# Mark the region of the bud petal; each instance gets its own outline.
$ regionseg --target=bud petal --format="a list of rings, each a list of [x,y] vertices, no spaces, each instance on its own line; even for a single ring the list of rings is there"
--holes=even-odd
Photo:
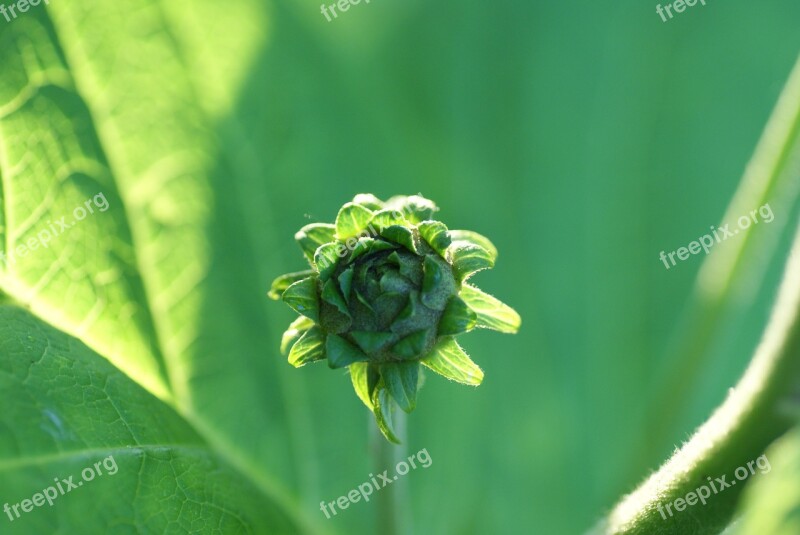
[[[477,316],[477,327],[490,329],[501,332],[513,334],[517,332],[521,325],[521,318],[517,312],[494,297],[468,284],[463,284],[460,296],[470,308],[476,312]]]
[[[419,364],[449,379],[468,385],[479,385],[484,375],[453,338],[478,326],[512,334],[518,330],[521,322],[519,315],[505,304],[465,282],[475,273],[494,266],[498,250],[481,234],[463,230],[450,231],[444,224],[431,218],[438,209],[433,202],[419,195],[394,197],[385,202],[370,194],[360,194],[340,209],[334,225],[316,223],[304,226],[295,236],[313,269],[280,276],[273,282],[268,295],[274,299],[280,298],[301,315],[282,336],[281,350],[296,368],[326,358],[330,368],[348,367],[356,394],[374,414],[378,427],[388,440],[398,442],[392,423],[396,408],[411,413],[424,378]]]
[[[483,372],[468,356],[453,338],[443,338],[434,348],[429,355],[422,359],[421,363],[433,371],[453,381],[472,386],[478,386],[482,381],[484,376]]]

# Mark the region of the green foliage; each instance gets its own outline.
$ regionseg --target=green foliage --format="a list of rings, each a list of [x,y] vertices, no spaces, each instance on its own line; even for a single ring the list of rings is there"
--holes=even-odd
[[[632,493],[624,498],[592,532],[601,535],[631,535],[659,533],[694,533],[698,535],[717,535],[729,526],[743,485],[727,490],[691,514],[664,515],[662,507],[683,499],[704,483],[709,474],[729,475],[750,460],[756,458],[796,422],[786,415],[788,407],[796,415],[796,396],[800,388],[800,284],[796,275],[800,270],[800,227],[796,227],[793,243],[777,299],[759,345],[746,372],[724,402],[682,447],[663,465]],[[749,197],[751,206],[760,202],[759,191],[797,178],[792,165],[800,160],[800,61],[797,61],[755,155],[751,174],[746,175],[733,203],[741,206]],[[734,255],[710,264],[715,271],[729,274],[735,271],[740,259]],[[714,293],[716,284],[704,279],[701,272],[700,285],[706,293]],[[716,297],[721,303],[729,298],[724,294]],[[685,375],[690,379],[693,368],[688,368]],[[800,194],[795,188],[793,197]]]
[[[328,24],[315,7],[292,1],[155,0],[51,2],[7,23],[0,16],[0,251],[7,254],[101,190],[109,197],[110,211],[94,215],[44,248],[0,265],[0,303],[31,321],[9,322],[0,360],[0,405],[6,412],[21,399],[44,398],[56,416],[76,405],[96,424],[93,445],[131,443],[108,434],[123,433],[108,403],[138,415],[173,413],[144,438],[197,436],[198,456],[189,487],[225,513],[238,514],[255,534],[261,525],[312,534],[314,517],[334,533],[375,533],[372,508],[359,504],[327,523],[317,508],[321,499],[333,499],[372,470],[363,440],[368,422],[345,383],[353,379],[368,393],[376,380],[366,363],[350,365],[351,377],[313,365],[296,374],[281,358],[277,346],[292,312],[262,299],[273,277],[299,265],[286,236],[350,199],[348,192],[424,191],[441,203],[452,226],[481,229],[503,250],[502,270],[474,279],[489,293],[511,299],[528,323],[514,338],[475,332],[462,345],[492,368],[480,389],[426,387],[408,435],[409,452],[426,446],[437,461],[433,469],[409,476],[408,508],[416,533],[579,533],[649,472],[727,395],[754,348],[772,300],[796,207],[790,201],[794,183],[761,192],[775,209],[775,223],[757,228],[741,240],[741,274],[764,262],[764,276],[723,278],[732,282],[714,334],[698,322],[709,353],[690,381],[681,362],[658,355],[676,332],[700,259],[666,273],[654,254],[718,223],[797,50],[798,2],[777,0],[764,9],[736,0],[662,26],[654,12],[627,4],[504,2],[475,7],[454,0],[382,2]],[[110,499],[148,504],[184,466],[160,461],[185,454],[166,448],[147,457],[103,479],[0,530],[24,534],[121,530],[163,533],[163,525],[187,526],[176,500],[143,508],[151,523]],[[0,488],[6,500],[24,499],[63,471],[45,457],[26,456],[17,443],[75,452],[42,411],[21,411],[0,428]],[[129,377],[131,387],[117,392],[143,404],[134,408],[110,391],[105,407],[76,397],[99,389],[55,390],[57,371],[40,365],[36,388],[6,370],[25,364],[23,349],[34,347],[30,360],[71,359],[58,371],[66,373],[82,351],[125,375],[108,374],[110,387]],[[335,226],[305,227],[307,259],[334,237]],[[664,437],[644,431],[649,392],[659,388],[669,393],[651,412],[651,423]],[[31,342],[63,339],[48,326],[67,336],[76,353]],[[310,327],[301,318],[282,343],[288,349]],[[665,384],[659,363],[677,366],[679,380]],[[491,245],[450,229],[450,239]],[[132,495],[128,469],[138,470],[141,482]],[[374,211],[382,208],[369,196],[356,202]],[[413,265],[403,264],[407,278],[416,276]],[[249,531],[227,523],[219,531]],[[252,498],[265,516],[253,515]],[[682,415],[666,425],[664,414]],[[221,518],[206,510],[198,518]]]
[[[326,358],[331,368],[351,367],[355,392],[373,412],[379,427],[388,440],[398,442],[391,422],[395,403],[406,413],[414,410],[420,382],[420,364],[451,380],[476,386],[482,382],[483,373],[452,338],[477,326],[508,333],[516,333],[521,323],[519,315],[508,306],[463,281],[478,271],[493,267],[498,252],[488,239],[473,232],[459,231],[453,237],[443,223],[431,219],[438,209],[433,202],[420,196],[395,197],[384,203],[372,194],[360,194],[339,210],[332,235],[328,225],[318,224],[307,226],[295,235],[312,268],[311,272],[290,273],[276,278],[268,295],[274,299],[280,298],[296,312],[314,321],[299,323],[297,319],[284,334],[282,348],[295,368]]]
[[[81,343],[43,323],[29,313],[7,305],[0,308],[0,373],[3,399],[7,401],[0,412],[0,475],[3,503],[17,504],[69,477],[78,487],[56,497],[52,506],[44,505],[8,518],[4,512],[0,519],[4,533],[52,533],[61,530],[77,533],[112,533],[123,525],[136,533],[197,532],[214,525],[221,533],[249,533],[256,527],[264,533],[300,533],[304,530],[285,512],[284,507],[227,464],[184,418]],[[80,475],[97,462],[111,457],[117,468],[93,479]]]
[[[795,535],[800,532],[800,466],[800,428],[796,428],[774,444],[766,454],[770,464],[770,470],[746,490],[741,509],[743,515],[732,531],[732,535]]]
[[[11,522],[3,511],[0,532],[17,534],[68,533],[191,533],[217,531],[221,533],[306,533],[318,530],[299,509],[286,468],[288,452],[282,420],[259,396],[272,377],[254,356],[265,344],[246,322],[262,315],[254,275],[238,268],[253,254],[240,229],[257,223],[226,220],[239,203],[231,195],[229,165],[218,155],[217,127],[232,104],[247,61],[259,46],[263,13],[256,2],[243,2],[219,12],[215,3],[134,1],[124,4],[92,1],[73,5],[55,2],[28,11],[9,23],[0,17],[0,185],[0,402],[0,502],[14,504],[112,454],[120,469]],[[54,235],[62,218],[69,228]],[[91,202],[101,193],[108,205]],[[236,21],[237,32],[222,30]]]

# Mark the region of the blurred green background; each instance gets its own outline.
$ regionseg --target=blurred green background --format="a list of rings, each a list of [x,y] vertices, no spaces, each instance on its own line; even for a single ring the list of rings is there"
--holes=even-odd
[[[381,197],[421,192],[442,206],[441,217],[451,228],[472,228],[492,238],[501,252],[496,269],[479,275],[478,285],[516,307],[524,321],[517,337],[481,332],[464,337],[466,349],[487,373],[478,390],[458,388],[432,376],[422,392],[418,410],[409,417],[410,453],[426,447],[435,461],[432,468],[409,476],[414,522],[420,534],[580,533],[668,456],[726,395],[750,357],[773,297],[785,243],[759,294],[741,299],[719,337],[716,354],[702,367],[697,389],[674,393],[673,405],[659,408],[679,415],[665,442],[651,445],[646,432],[654,423],[648,396],[658,385],[670,344],[681,331],[680,321],[702,258],[694,257],[667,271],[657,258],[661,250],[676,250],[719,223],[800,48],[800,5],[788,0],[756,5],[742,0],[698,6],[665,24],[656,16],[653,2],[435,2],[375,0],[327,23],[310,2],[278,2],[271,11],[272,32],[238,107],[250,118],[248,133],[262,152],[266,176],[259,196],[266,201],[260,284],[265,290],[270,276],[303,266],[290,234],[309,221],[332,221],[336,208],[357,192],[372,192]],[[289,370],[277,355],[269,358],[276,389],[286,391],[308,423],[293,433],[293,483],[311,508],[354,487],[370,470],[364,444],[367,419],[346,382],[323,367]],[[338,532],[368,532],[372,511],[360,504],[330,522]],[[275,305],[268,310],[272,346],[291,315]],[[787,213],[775,213],[774,236],[794,225]],[[250,209],[265,210],[260,200]]]
[[[725,396],[749,360],[772,303],[798,206],[771,199],[776,221],[753,230],[752,263],[713,334],[707,355],[665,400],[656,396],[678,361],[673,350],[693,327],[684,320],[702,258],[693,257],[666,271],[658,254],[686,245],[720,222],[800,48],[800,6],[793,0],[762,3],[710,0],[663,24],[652,2],[577,2],[371,0],[327,23],[316,2],[293,0],[196,1],[63,4],[52,1],[52,21],[41,12],[15,24],[11,43],[27,42],[31,29],[59,39],[77,91],[52,122],[91,132],[85,145],[110,161],[109,197],[117,188],[142,253],[144,287],[174,298],[169,276],[198,268],[199,290],[162,313],[165,333],[187,335],[163,352],[177,371],[176,406],[218,450],[228,448],[256,469],[249,475],[263,488],[287,488],[305,516],[332,533],[374,533],[376,508],[360,502],[327,522],[318,506],[352,490],[373,472],[368,449],[370,415],[353,393],[348,376],[321,365],[292,370],[278,351],[280,336],[294,314],[265,297],[273,277],[305,267],[293,233],[308,222],[332,222],[339,207],[358,193],[424,195],[441,206],[440,219],[451,228],[473,229],[491,238],[501,252],[496,269],[477,275],[476,285],[520,311],[524,326],[516,337],[478,331],[460,339],[487,376],[482,386],[471,390],[430,375],[408,425],[408,453],[427,448],[434,465],[407,475],[413,533],[456,535],[499,533],[580,534],[665,459]]]

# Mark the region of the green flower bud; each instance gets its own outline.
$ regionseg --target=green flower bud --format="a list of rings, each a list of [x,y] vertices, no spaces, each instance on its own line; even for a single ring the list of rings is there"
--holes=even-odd
[[[300,315],[284,334],[281,349],[295,368],[325,359],[331,368],[348,367],[356,393],[374,415],[385,438],[397,443],[392,427],[392,416],[395,404],[407,413],[415,409],[417,392],[421,384],[421,365],[451,380],[474,386],[480,385],[484,374],[453,338],[476,327],[514,334],[522,323],[518,314],[511,308],[466,282],[474,273],[493,267],[498,252],[487,238],[469,231],[450,231],[443,223],[433,220],[436,204],[420,196],[399,196],[384,202],[369,194],[360,194],[341,208],[334,224],[313,224],[303,227],[295,236],[310,265],[310,270],[283,275],[273,282],[269,297],[281,299]]]

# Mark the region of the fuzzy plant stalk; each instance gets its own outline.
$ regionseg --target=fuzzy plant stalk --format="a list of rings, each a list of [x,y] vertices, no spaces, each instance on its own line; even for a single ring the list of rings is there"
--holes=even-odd
[[[390,485],[382,488],[380,492],[375,494],[374,499],[380,532],[385,535],[408,535],[414,532],[411,524],[412,520],[409,510],[407,478],[401,477]],[[372,469],[375,474],[380,474],[388,467],[396,466],[398,462],[407,460],[407,448],[403,445],[394,444],[386,440],[370,414],[369,430],[370,429],[369,445],[372,461]],[[404,440],[406,435],[407,415],[402,411],[397,411],[394,423],[395,427],[394,432],[400,440]]]
[[[704,505],[673,516],[662,513],[667,505],[685,497],[712,478],[727,475],[730,479],[735,470],[760,456],[777,439],[799,424],[800,376],[800,223],[793,215],[786,220],[796,226],[795,240],[772,316],[748,369],[722,405],[671,458],[632,493],[624,497],[589,534],[594,535],[717,535],[729,526],[745,484],[731,486]],[[677,360],[674,372],[665,374],[665,389],[656,395],[651,426],[647,435],[658,443],[663,442],[663,431],[673,428],[675,407],[700,368],[699,361],[714,338],[710,334],[719,323],[724,306],[735,283],[741,282],[745,252],[750,248],[741,240],[710,257],[700,272],[698,288],[704,301],[690,318],[697,322],[687,343],[680,345],[687,353]],[[800,171],[800,61],[799,57],[750,166],[729,210],[730,214],[744,213],[744,207],[758,206],[770,199],[781,201],[786,213],[797,202]]]
[[[727,399],[685,445],[665,464],[632,493],[624,498],[589,535],[718,535],[729,525],[743,485],[732,486],[715,495],[704,506],[699,505],[686,512],[667,516],[663,511],[665,506],[707,484],[710,478],[726,475],[732,480],[734,471],[760,456],[771,443],[798,424],[797,400],[800,393],[800,268],[800,228],[799,224],[791,255],[786,267],[779,295],[770,321],[749,367],[737,386],[732,389]]]
[[[280,348],[292,366],[298,367],[325,360],[331,369],[347,368],[356,394],[373,414],[378,429],[389,442],[400,444],[395,421],[400,413],[414,411],[425,368],[456,382],[476,387],[482,382],[483,373],[456,341],[456,336],[481,327],[505,333],[516,333],[522,320],[512,308],[469,283],[474,273],[494,267],[498,251],[486,237],[467,230],[450,230],[433,216],[439,210],[433,202],[421,196],[396,196],[385,202],[370,194],[360,194],[341,208],[333,224],[315,223],[302,227],[295,237],[310,266],[308,270],[282,275],[273,282],[269,297],[280,299],[300,315],[284,334]]]

